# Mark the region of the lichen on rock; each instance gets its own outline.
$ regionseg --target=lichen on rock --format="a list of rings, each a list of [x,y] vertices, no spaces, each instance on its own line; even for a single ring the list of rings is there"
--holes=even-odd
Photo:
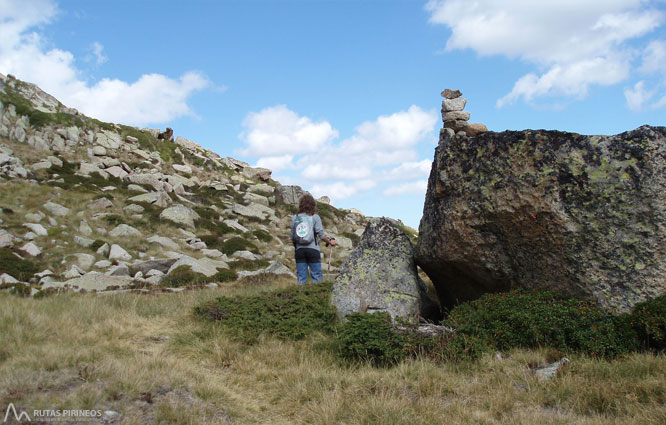
[[[368,224],[359,243],[342,265],[332,289],[332,301],[341,316],[357,312],[373,312],[384,311],[389,313],[393,319],[399,318],[414,320],[420,316],[422,305],[421,292],[413,256],[413,247],[408,237],[388,218],[372,218]]]
[[[613,136],[589,136],[555,131],[533,130],[483,133],[474,138],[452,137],[443,131],[433,162],[416,251],[416,261],[432,279],[441,301],[448,306],[477,297],[484,293],[502,291],[519,287],[558,290],[589,297],[605,308],[624,311],[636,303],[666,292],[666,190],[666,128],[644,126],[632,131]]]

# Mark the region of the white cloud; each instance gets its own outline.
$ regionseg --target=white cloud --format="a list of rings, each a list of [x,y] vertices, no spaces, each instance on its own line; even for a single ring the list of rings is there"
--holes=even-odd
[[[145,74],[132,84],[116,79],[104,79],[90,87],[84,86],[64,97],[72,104],[94,117],[102,117],[106,120],[131,124],[166,122],[178,116],[195,115],[186,102],[188,97],[192,92],[208,87],[209,82],[205,76],[196,72],[188,72],[176,80],[160,74]]]
[[[326,121],[313,122],[310,118],[301,116],[289,109],[284,104],[266,108],[258,112],[250,112],[243,121],[244,131],[240,136],[248,146],[242,153],[246,155],[257,156],[279,156],[289,154],[303,154],[317,151],[327,142],[337,137],[339,133]]]
[[[419,180],[390,187],[386,189],[381,193],[386,196],[396,196],[408,194],[418,194],[425,195],[427,188],[427,180]]]
[[[653,40],[646,48],[643,54],[643,61],[640,70],[646,73],[661,73],[666,75],[666,40]]]
[[[0,0],[0,72],[6,74],[10,73],[21,79],[34,83],[57,98],[66,105],[99,119],[138,125],[166,122],[181,116],[195,115],[187,103],[188,97],[194,92],[209,86],[210,82],[203,74],[188,71],[177,80],[158,74],[146,74],[133,83],[107,78],[93,84],[86,81],[82,71],[76,67],[74,55],[70,52],[60,49],[47,47],[49,43],[36,29],[41,25],[50,23],[58,12],[54,2],[46,0],[25,1],[19,0]],[[101,43],[93,43],[92,48],[98,62],[106,60]]]
[[[357,194],[363,193],[373,189],[377,184],[371,180],[360,180],[353,182],[337,182],[330,184],[318,184],[311,187],[310,190],[315,197],[328,196],[334,201],[347,198]]]
[[[345,163],[329,162],[318,162],[306,166],[301,173],[304,178],[314,180],[354,180],[367,178],[371,176],[372,171],[369,165],[361,165]],[[324,160],[323,156],[320,160]]]
[[[528,74],[520,78],[515,84],[511,92],[496,102],[498,107],[514,103],[522,97],[526,102],[532,102],[536,97],[553,96],[564,96],[582,99],[587,97],[589,84],[610,85],[618,83],[626,79],[630,73],[630,63],[621,57],[607,58],[598,57],[588,60],[582,60],[574,63],[563,65],[554,65],[549,71],[542,75]]]
[[[629,76],[634,52],[629,42],[650,32],[663,23],[665,14],[645,0],[545,0],[535,1],[513,0],[430,0],[425,7],[431,13],[430,22],[449,26],[452,33],[446,45],[446,50],[463,49],[472,49],[482,56],[501,55],[514,59],[519,59],[536,65],[540,73],[531,73],[519,79],[511,92],[498,101],[499,107],[516,101],[521,98],[528,102],[542,96],[562,96],[580,98],[586,97],[590,85],[611,85],[623,81]]]
[[[91,49],[93,54],[95,58],[96,65],[100,65],[108,61],[108,57],[104,55],[103,50],[104,48],[102,44],[98,42],[93,42],[91,46]]]
[[[432,111],[425,111],[413,104],[408,110],[378,117],[375,121],[368,121],[363,123],[356,128],[356,134],[341,143],[340,149],[347,154],[357,154],[378,151],[392,151],[412,147],[430,133],[438,120],[438,116]]]
[[[285,169],[289,169],[294,167],[293,161],[294,157],[293,155],[283,155],[279,156],[275,156],[263,157],[258,160],[255,167],[267,168],[273,171],[280,171]]]
[[[406,162],[392,169],[385,174],[385,179],[390,180],[409,180],[425,176],[429,176],[431,170],[432,160],[425,159],[417,162]]]
[[[633,88],[628,88],[624,90],[625,98],[629,109],[637,112],[643,110],[644,106],[654,95],[654,91],[649,91],[645,89],[645,81],[640,81],[635,84]]]
[[[666,106],[666,95],[652,105],[652,108],[657,109],[661,108]]]
[[[304,181],[316,183],[330,181],[357,181],[370,178],[381,179],[386,172],[381,167],[413,161],[418,157],[414,147],[425,141],[431,143],[435,138],[434,128],[438,121],[437,111],[425,111],[414,105],[403,111],[380,116],[376,120],[364,122],[357,126],[353,135],[335,144],[339,132],[327,121],[314,122],[311,118],[302,116],[283,105],[279,105],[248,114],[242,125],[247,129],[240,135],[248,147],[240,153],[259,157],[257,164],[267,168],[279,170],[293,167],[300,170]],[[342,189],[339,184],[335,189],[338,193],[346,193],[350,189]],[[400,179],[396,170],[392,178]]]

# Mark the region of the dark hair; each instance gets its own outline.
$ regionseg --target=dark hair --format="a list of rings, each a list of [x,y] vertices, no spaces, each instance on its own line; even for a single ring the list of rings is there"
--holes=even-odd
[[[316,204],[314,198],[309,194],[307,193],[301,197],[299,201],[298,213],[306,213],[309,215],[315,215]]]

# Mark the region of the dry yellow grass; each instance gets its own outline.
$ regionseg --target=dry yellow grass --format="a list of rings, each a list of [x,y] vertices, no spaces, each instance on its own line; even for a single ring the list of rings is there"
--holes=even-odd
[[[123,424],[224,424],[580,424],[666,424],[666,361],[665,357],[639,354],[608,362],[577,356],[553,382],[540,382],[534,375],[529,365],[546,362],[547,351],[514,351],[502,361],[490,355],[474,363],[438,364],[423,360],[408,360],[391,369],[378,369],[365,365],[350,365],[339,362],[330,348],[330,338],[322,335],[294,343],[267,338],[250,347],[231,340],[213,326],[201,323],[191,317],[192,306],[224,294],[250,295],[269,288],[260,282],[247,281],[219,289],[163,295],[118,294],[103,296],[67,294],[41,300],[19,299],[0,293],[0,407],[11,403],[32,409],[68,408],[114,410],[123,413]],[[294,284],[283,279],[274,286]]]

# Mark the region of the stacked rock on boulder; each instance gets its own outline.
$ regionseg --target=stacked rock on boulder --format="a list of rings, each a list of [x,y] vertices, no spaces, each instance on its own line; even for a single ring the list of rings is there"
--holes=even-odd
[[[418,277],[413,256],[413,247],[408,237],[388,218],[373,218],[368,224],[358,245],[342,265],[340,272],[334,283],[332,291],[332,303],[337,309],[340,316],[356,313],[388,312],[393,319],[400,318],[411,320],[425,316],[425,310],[433,307],[425,294],[425,285]]]
[[[462,93],[458,90],[445,89],[441,94],[444,99],[442,103],[442,117],[444,124],[444,131],[448,133],[451,138],[455,135],[473,137],[488,131],[487,127],[483,124],[475,123],[468,123],[470,117],[470,113],[464,111],[467,100],[462,97]]]

